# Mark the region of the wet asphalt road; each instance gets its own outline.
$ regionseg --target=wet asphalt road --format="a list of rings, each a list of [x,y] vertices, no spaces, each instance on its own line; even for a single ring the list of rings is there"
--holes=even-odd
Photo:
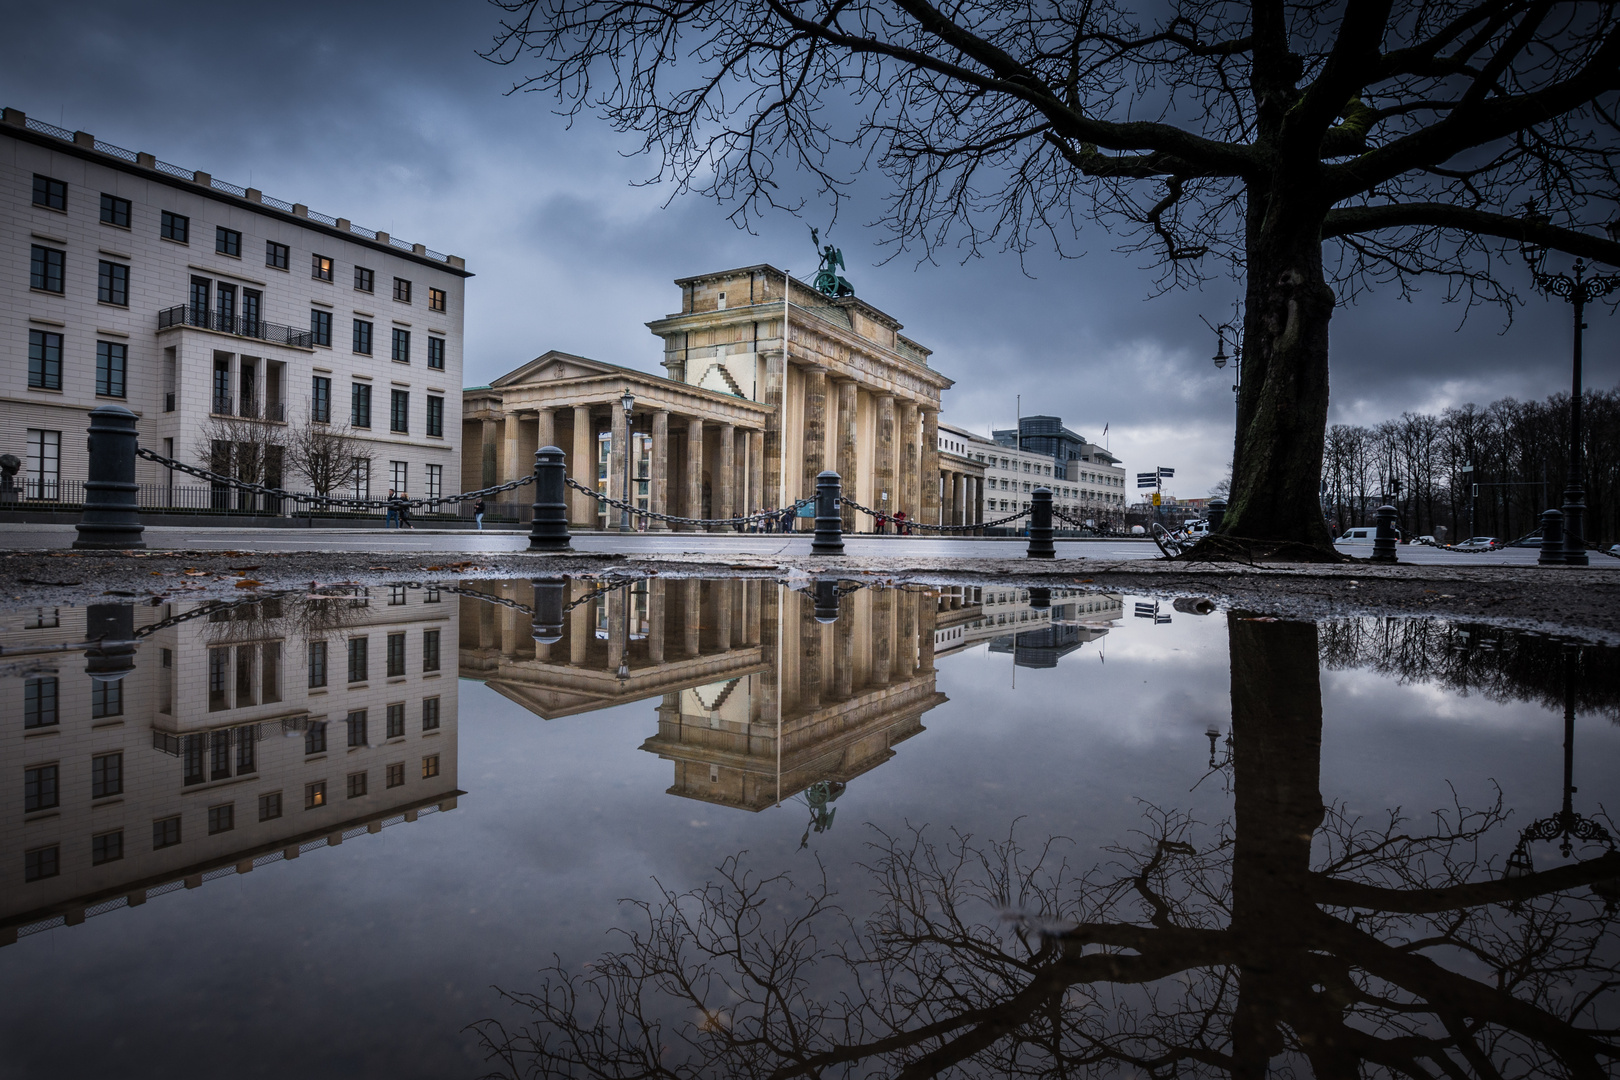
[[[336,529],[257,529],[148,527],[145,536],[149,549],[244,550],[271,552],[441,552],[447,554],[485,554],[527,551],[526,531],[419,531]],[[679,554],[684,553],[808,556],[811,540],[809,534],[630,534],[575,534],[573,547],[581,552]],[[1028,543],[1023,539],[857,537],[845,537],[846,553],[855,557],[1000,559],[1021,557]],[[1538,552],[1526,547],[1470,555],[1415,544],[1399,548],[1400,562],[1418,565],[1477,566],[1535,566]],[[1060,540],[1056,542],[1059,557],[1119,561],[1158,558],[1158,547],[1146,540]],[[0,525],[0,550],[64,549],[70,546],[77,533],[71,525]],[[1620,560],[1595,552],[1591,556],[1591,567],[1620,570]],[[1340,549],[1359,556],[1371,555],[1371,546]]]

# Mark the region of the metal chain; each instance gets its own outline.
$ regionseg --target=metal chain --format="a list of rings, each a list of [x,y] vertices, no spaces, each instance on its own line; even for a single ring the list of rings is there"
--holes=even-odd
[[[899,528],[912,528],[943,533],[968,532],[974,530],[999,526],[1019,519],[1028,515],[1029,511],[1021,511],[1000,519],[976,524],[951,526],[929,524],[911,520],[896,520],[893,515],[877,511],[846,497],[841,497],[841,503],[882,521],[892,522]]]
[[[368,499],[293,492],[284,489],[246,481],[216,473],[163,455],[144,447],[137,447],[136,454],[160,465],[215,483],[222,484],[247,492],[304,503],[343,507],[386,509],[392,505],[416,508],[443,503],[456,503],[500,493],[533,483],[532,473],[507,483],[475,491],[434,498],[417,498],[402,500]]]
[[[616,499],[594,490],[569,477],[565,479],[566,485],[608,505],[628,512],[633,516],[675,523],[699,525],[734,525],[779,518],[789,509],[796,514],[799,509],[814,502],[814,496],[795,501],[791,506],[747,516],[721,519],[703,519],[684,517],[640,509],[622,500]]]

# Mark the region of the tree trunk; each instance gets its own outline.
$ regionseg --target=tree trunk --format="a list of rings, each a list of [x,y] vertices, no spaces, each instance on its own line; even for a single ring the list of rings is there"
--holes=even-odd
[[[1291,541],[1333,551],[1319,499],[1328,396],[1328,330],[1335,299],[1323,273],[1320,232],[1324,211],[1310,200],[1267,196],[1259,185],[1250,185],[1248,209],[1246,315],[1230,506],[1222,531],[1230,536],[1267,541]],[[1274,183],[1275,191],[1296,190],[1310,182],[1295,178]]]

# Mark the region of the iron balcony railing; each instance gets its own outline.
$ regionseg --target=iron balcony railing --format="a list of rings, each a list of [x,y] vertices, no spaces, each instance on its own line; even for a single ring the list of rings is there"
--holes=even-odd
[[[311,331],[208,310],[188,304],[181,304],[159,312],[159,330],[180,326],[191,326],[268,342],[303,348],[313,348]]]

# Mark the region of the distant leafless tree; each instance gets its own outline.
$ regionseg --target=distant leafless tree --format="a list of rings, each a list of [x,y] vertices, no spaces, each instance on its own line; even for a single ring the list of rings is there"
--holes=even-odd
[[[319,423],[306,419],[289,427],[287,461],[291,470],[305,479],[314,493],[329,495],[352,481],[357,463],[364,457],[362,443],[353,433],[346,421]]]
[[[288,433],[285,426],[242,417],[211,416],[203,426],[194,448],[194,458],[211,471],[247,483],[280,487],[284,482],[284,472],[289,449]],[[275,509],[265,505],[262,497],[242,492],[216,491],[216,509],[224,509],[233,504],[239,509]]]
[[[1239,396],[1233,495],[1225,530],[1238,536],[1330,547],[1317,496],[1328,401],[1328,326],[1338,300],[1382,283],[1406,293],[1417,275],[1442,275],[1449,299],[1509,301],[1521,267],[1497,265],[1503,250],[1523,241],[1620,266],[1620,244],[1589,231],[1615,217],[1620,31],[1613,3],[1546,4],[1537,0],[1373,0],[1363,3],[1177,0],[1137,12],[1114,0],[970,0],[946,6],[910,0],[495,0],[507,12],[488,56],[529,66],[516,86],[555,95],[567,116],[590,111],[639,138],[664,178],[730,204],[739,223],[773,208],[801,209],[783,187],[798,172],[836,201],[868,167],[888,175],[890,199],[881,224],[925,254],[1070,245],[1083,220],[1100,220],[1159,266],[1164,288],[1227,271],[1244,281],[1244,382]],[[1520,210],[1533,197],[1547,219]]]

